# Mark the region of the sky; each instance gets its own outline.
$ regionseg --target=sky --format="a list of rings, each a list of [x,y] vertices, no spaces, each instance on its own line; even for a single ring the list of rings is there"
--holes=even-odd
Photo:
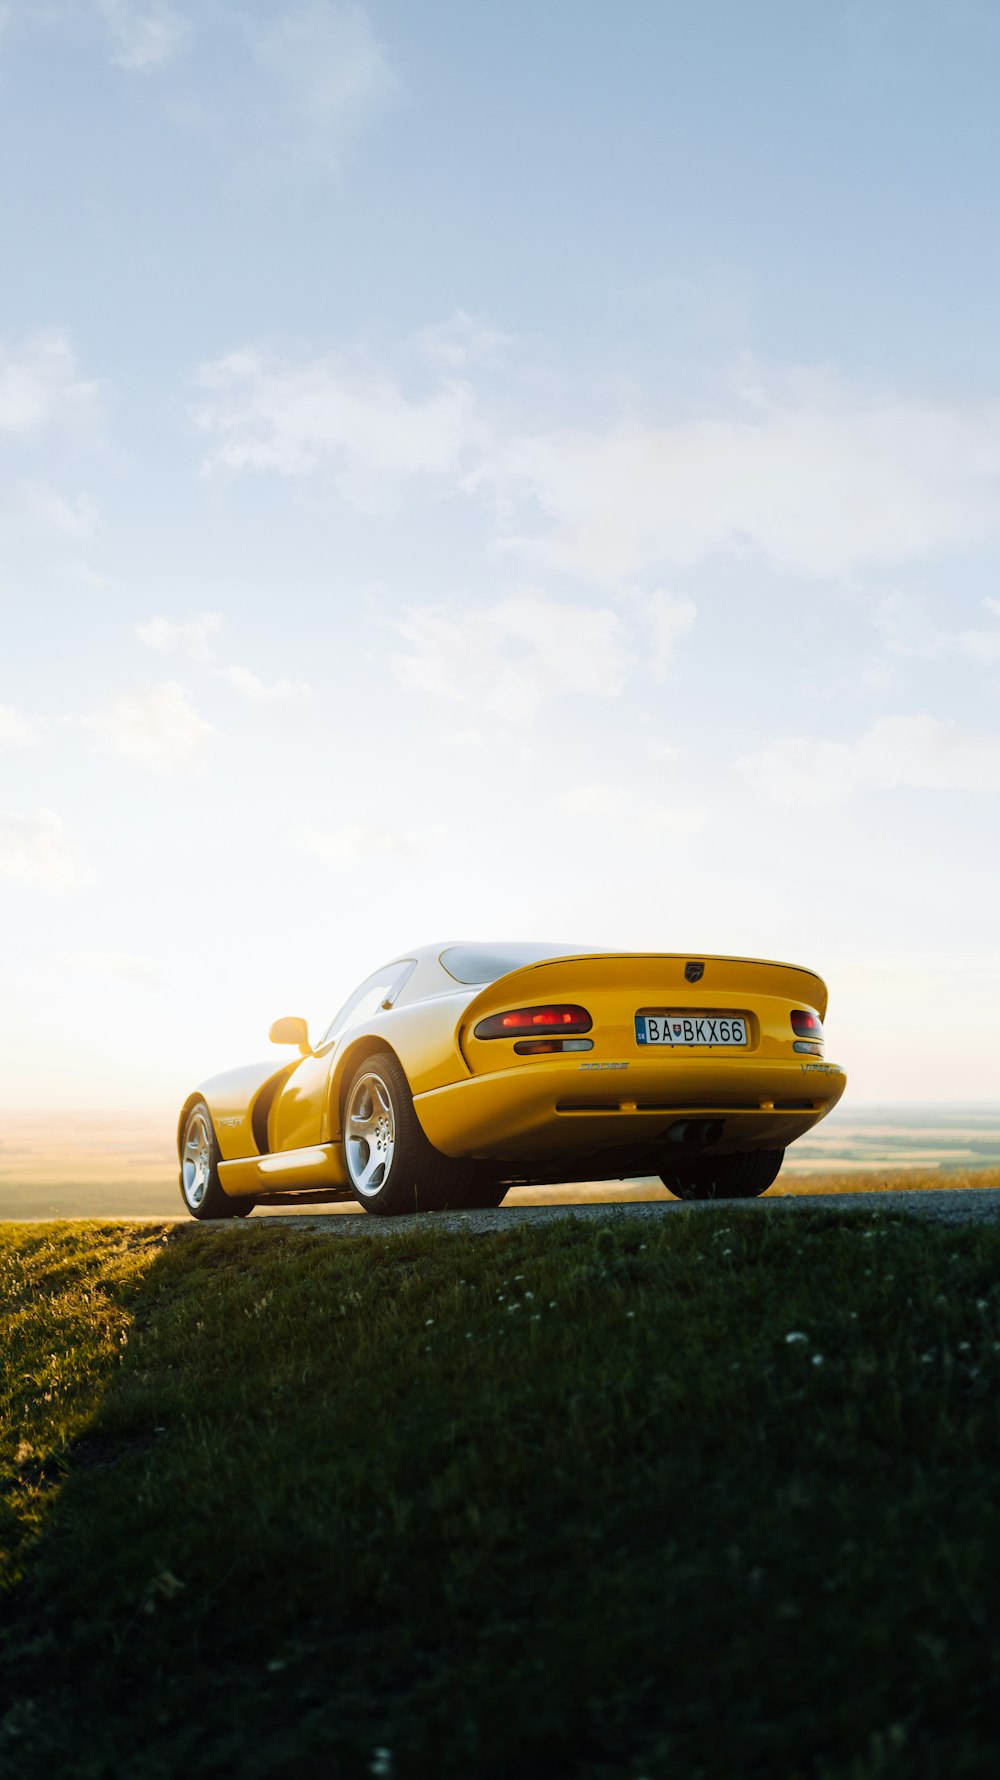
[[[387,959],[433,939],[528,937],[614,947],[787,958],[819,971],[829,984],[828,1054],[846,1066],[853,1103],[1000,1100],[994,1032],[1000,1000],[1000,224],[1000,7],[986,0],[380,0],[366,6],[323,0],[8,0],[0,25],[0,1106],[31,1109],[170,1107],[209,1073],[266,1053],[270,1020],[299,1012],[320,1030],[356,983]]]

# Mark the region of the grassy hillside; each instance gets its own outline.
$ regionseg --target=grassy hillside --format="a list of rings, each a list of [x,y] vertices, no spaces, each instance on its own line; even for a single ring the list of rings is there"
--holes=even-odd
[[[376,1233],[349,1244],[279,1226],[224,1229],[45,1225],[0,1227],[2,1302],[0,1769],[12,1776],[270,1776],[667,1777],[966,1780],[993,1771],[998,1571],[995,1511],[1000,1365],[1000,1231],[811,1212],[789,1219],[738,1217],[720,1208],[614,1230],[563,1220],[492,1236]]]

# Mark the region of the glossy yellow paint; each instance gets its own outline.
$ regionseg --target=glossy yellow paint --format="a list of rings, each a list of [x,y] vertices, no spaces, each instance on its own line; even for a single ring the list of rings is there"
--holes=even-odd
[[[181,1114],[179,1133],[188,1107],[194,1099],[205,1099],[210,1109],[222,1158],[233,1159],[260,1153],[254,1130],[254,1113],[259,1092],[268,1085],[277,1092],[282,1082],[296,1066],[298,1060],[275,1065],[274,1055],[268,1060],[242,1066],[214,1077],[189,1098]]]
[[[642,1053],[635,1040],[634,1015],[646,1009],[694,1010],[699,1016],[714,1011],[745,1014],[751,1028],[750,1054],[759,1058],[787,1059],[794,1056],[790,1014],[793,1007],[815,1011],[822,1021],[827,1007],[826,985],[813,973],[795,966],[740,959],[701,957],[705,973],[695,985],[685,981],[687,956],[635,954],[591,957],[537,964],[509,975],[479,993],[467,1008],[459,1040],[473,1074],[495,1067],[498,1050],[506,1041],[475,1039],[474,1028],[485,1016],[520,1006],[519,997],[535,1003],[581,1002],[592,1017],[593,1058],[630,1058]],[[710,1070],[725,1053],[707,1051],[698,1049]],[[532,1065],[536,1059],[517,1057],[509,1044],[510,1063]]]
[[[268,1120],[269,1147],[277,1153],[329,1141],[329,1121],[326,1115],[329,1080],[332,1060],[329,1052],[308,1055],[297,1065],[272,1104]]]
[[[841,1067],[795,1053],[790,1015],[795,1007],[825,1015],[828,991],[819,976],[798,967],[744,959],[702,958],[705,973],[696,985],[685,981],[686,955],[636,954],[545,962],[514,973],[479,993],[467,1008],[458,1038],[471,1075],[415,1098],[416,1110],[429,1140],[446,1153],[519,1160],[649,1141],[675,1121],[707,1112],[726,1121],[717,1154],[785,1147],[831,1111],[847,1081]],[[518,1056],[512,1040],[475,1038],[474,1028],[490,1014],[546,1001],[581,1003],[592,1016],[591,1051]],[[740,1052],[702,1047],[639,1047],[635,1040],[634,1013],[669,1010],[701,1016],[713,1013],[742,1014],[747,1022],[749,1046]]]
[[[257,1196],[278,1191],[302,1191],[328,1188],[349,1187],[340,1143],[311,1146],[288,1153],[257,1155],[219,1163],[219,1179],[224,1191],[231,1196]]]
[[[414,1104],[427,1138],[446,1154],[524,1161],[650,1142],[681,1119],[707,1116],[724,1119],[724,1134],[712,1153],[783,1148],[825,1117],[841,1096],[847,1079],[838,1065],[727,1059],[716,1063],[709,1083],[703,1061],[695,1059],[647,1062],[631,1059],[594,1065],[572,1055],[535,1057],[527,1071],[518,1064],[421,1096]]]
[[[344,1182],[340,1109],[350,1081],[363,1058],[380,1048],[394,1051],[406,1073],[425,1134],[443,1153],[507,1159],[529,1175],[532,1156],[542,1165],[635,1142],[656,1141],[676,1120],[706,1112],[725,1120],[718,1153],[784,1147],[830,1112],[845,1088],[844,1072],[836,1065],[794,1053],[790,1013],[796,1007],[826,1014],[827,992],[822,980],[809,970],[781,963],[700,955],[704,975],[693,985],[684,976],[691,954],[598,954],[541,962],[510,973],[486,988],[462,987],[446,974],[436,946],[411,955],[418,961],[397,1006],[379,1010],[323,1046],[275,1067],[273,1060],[216,1077],[199,1091],[210,1107],[223,1159],[219,1177],[226,1192],[249,1195]],[[490,1013],[549,1002],[579,1002],[591,1014],[590,1051],[528,1056],[515,1053],[513,1039],[476,1039],[473,1027]],[[738,1053],[703,1047],[657,1049],[636,1044],[634,1014],[667,1009],[744,1015],[750,1044]],[[299,1028],[280,1021],[276,1027],[294,1037]]]

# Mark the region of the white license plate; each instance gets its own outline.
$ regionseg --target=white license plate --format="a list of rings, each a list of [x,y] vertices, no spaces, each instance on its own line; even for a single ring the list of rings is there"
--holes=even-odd
[[[748,1041],[745,1017],[732,1014],[698,1015],[692,1011],[667,1011],[661,1014],[636,1014],[635,1019],[635,1034],[637,1044],[679,1047],[696,1046],[734,1048],[745,1047]]]

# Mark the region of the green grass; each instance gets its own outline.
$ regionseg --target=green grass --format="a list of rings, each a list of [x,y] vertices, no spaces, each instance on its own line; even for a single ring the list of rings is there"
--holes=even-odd
[[[809,1211],[764,1219],[714,1208],[610,1228],[563,1220],[478,1238],[428,1228],[352,1241],[276,1227],[0,1226],[5,1328],[2,1364],[0,1770],[14,1777],[333,1776],[694,1780],[904,1780],[992,1775],[997,1688],[1000,1230]]]

